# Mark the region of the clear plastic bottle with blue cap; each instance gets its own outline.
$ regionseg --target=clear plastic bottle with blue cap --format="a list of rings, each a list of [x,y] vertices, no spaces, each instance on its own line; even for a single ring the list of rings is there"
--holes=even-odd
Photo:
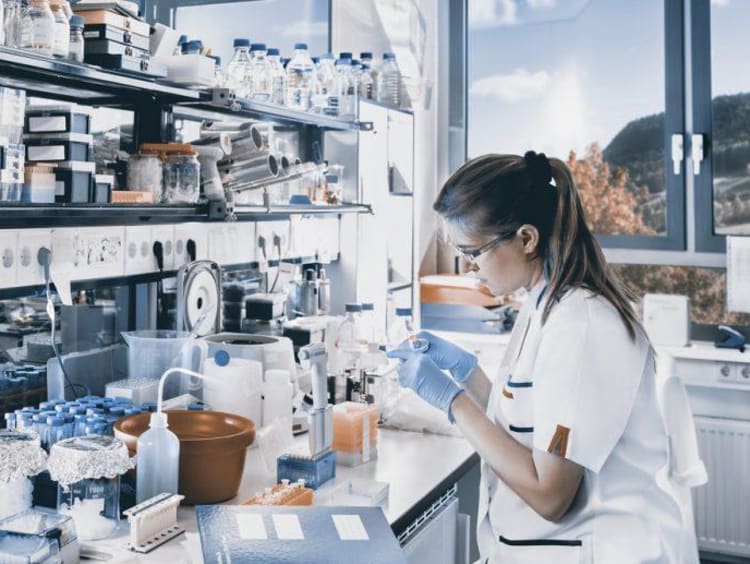
[[[252,99],[263,102],[267,102],[271,99],[272,91],[272,66],[267,57],[267,49],[266,44],[260,43],[253,43],[250,48],[250,60],[247,66],[246,77],[246,84],[248,95]]]
[[[275,48],[269,48],[267,52],[267,57],[272,69],[272,79],[271,102],[280,105],[285,105],[287,79],[285,70],[281,60],[279,49]]]
[[[247,90],[245,81],[250,60],[249,54],[250,42],[248,39],[238,38],[234,40],[234,53],[232,58],[228,64],[225,75],[225,87],[234,90],[238,96],[246,96]]]
[[[313,79],[314,65],[307,51],[308,48],[306,43],[296,43],[294,47],[294,52],[293,56],[286,67],[287,81],[286,104],[290,108],[308,111],[310,107],[311,90]]]
[[[420,352],[425,352],[430,344],[424,339],[417,338],[417,332],[412,320],[412,308],[396,308],[395,313],[395,318],[388,329],[388,342],[389,348],[398,348],[407,340],[411,349]]]

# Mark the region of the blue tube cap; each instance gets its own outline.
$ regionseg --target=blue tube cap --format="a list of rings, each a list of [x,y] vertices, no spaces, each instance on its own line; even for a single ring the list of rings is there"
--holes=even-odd
[[[239,38],[235,38],[233,42],[233,45],[235,48],[240,47],[249,47],[250,43],[249,39]]]
[[[267,47],[265,43],[252,43],[250,49],[252,51],[266,51]]]

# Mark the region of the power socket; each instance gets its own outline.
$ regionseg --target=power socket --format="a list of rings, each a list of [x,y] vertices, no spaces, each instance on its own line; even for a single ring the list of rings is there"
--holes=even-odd
[[[17,256],[18,230],[0,230],[0,287],[14,287],[17,282],[17,267],[18,261]]]
[[[174,225],[163,225],[161,226],[156,226],[152,228],[152,238],[154,244],[161,243],[162,247],[164,261],[163,266],[163,271],[171,271],[175,269],[174,238]],[[154,270],[158,272],[158,265],[154,256],[153,261]]]
[[[22,235],[19,234],[16,254],[17,268],[16,285],[21,286],[40,285],[44,283],[44,271],[37,259],[39,249],[45,247],[52,250],[52,230],[48,229],[24,229]],[[55,260],[53,252],[53,262]]]
[[[154,266],[153,251],[152,228],[149,226],[129,226],[125,228],[125,272],[128,274],[148,274],[156,271]]]

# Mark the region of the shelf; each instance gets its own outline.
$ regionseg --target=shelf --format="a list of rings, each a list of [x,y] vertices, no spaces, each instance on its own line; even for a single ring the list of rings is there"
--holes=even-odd
[[[0,228],[65,227],[85,226],[163,224],[196,221],[211,221],[206,205],[152,204],[45,204],[10,203],[0,205]],[[296,215],[336,215],[346,213],[371,213],[370,206],[358,204],[320,206],[313,205],[301,206],[241,206],[234,208],[237,219],[243,221],[253,221],[261,219],[276,219]]]
[[[200,100],[199,92],[151,79],[104,69],[91,65],[53,58],[22,50],[0,47],[0,85],[27,90],[28,94],[94,105],[130,107],[145,96],[157,98],[164,103],[176,103]]]
[[[187,102],[173,109],[175,117],[187,119],[210,119],[219,120],[229,118],[241,118],[269,122],[279,125],[290,125],[294,126],[305,125],[312,126],[327,130],[340,131],[356,131],[372,129],[372,123],[345,120],[330,116],[292,109],[284,106],[250,100],[240,99],[235,100],[231,106],[229,102],[213,102],[213,91],[203,91],[201,95],[201,101],[197,103]]]

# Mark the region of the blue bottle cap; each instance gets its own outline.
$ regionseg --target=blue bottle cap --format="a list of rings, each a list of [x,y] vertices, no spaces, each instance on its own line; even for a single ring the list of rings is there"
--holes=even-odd
[[[218,56],[211,55],[210,58],[212,58],[214,60],[216,67],[221,67],[221,58]]]
[[[184,34],[180,35],[180,36],[177,44],[182,44],[187,42],[188,40],[188,36]]]
[[[311,57],[311,59],[315,65],[319,64],[320,60],[320,57]]]
[[[353,56],[352,52],[340,52],[339,58],[342,59],[347,59],[351,60]]]
[[[267,53],[268,56],[279,56],[280,54],[280,52],[278,48],[268,48]]]
[[[46,420],[46,424],[49,426],[55,426],[55,427],[64,425],[64,420],[62,417],[56,416],[49,416]]]
[[[70,414],[77,415],[84,415],[86,414],[87,408],[83,406],[76,406],[74,407],[70,407],[68,411]]]
[[[86,414],[91,416],[100,415],[104,414],[104,410],[100,408],[87,407]]]
[[[395,60],[395,54],[391,52],[385,52],[383,55],[383,60]]]
[[[112,399],[114,399],[114,403],[117,405],[123,406],[127,406],[132,405],[132,400],[128,398],[120,397],[116,397]]]
[[[249,39],[239,38],[235,38],[233,42],[233,45],[235,48],[240,47],[249,47],[250,43]]]
[[[345,311],[348,312],[361,312],[362,308],[361,304],[353,303],[349,303],[345,304]]]
[[[372,52],[361,52],[360,55],[360,59],[365,60],[370,59],[370,61],[373,57],[373,56]]]
[[[223,367],[228,365],[231,359],[230,354],[224,350],[220,350],[215,353],[214,358],[215,363],[219,366]]]
[[[374,311],[374,303],[363,303],[362,306],[362,310],[365,311]]]
[[[65,414],[62,414],[61,416],[66,424],[69,424],[74,422],[75,420],[75,416],[69,413]]]
[[[297,50],[306,50],[309,48],[308,47],[307,43],[295,43],[294,45],[294,49]]]
[[[252,43],[250,49],[252,51],[266,51],[267,47],[265,43]]]
[[[133,408],[129,408],[125,409],[125,416],[129,416],[138,414],[142,413],[142,409],[135,407],[131,407]]]
[[[72,15],[69,20],[69,24],[71,28],[76,28],[81,29],[85,26],[85,21],[83,17],[79,15]]]
[[[85,423],[87,419],[87,416],[84,414],[76,414],[74,417],[76,423]]]
[[[119,418],[123,416],[125,413],[125,408],[121,407],[114,407],[109,410],[110,415],[115,416]]]
[[[396,308],[395,312],[396,316],[404,317],[405,316],[411,316],[412,314],[412,308]]]

